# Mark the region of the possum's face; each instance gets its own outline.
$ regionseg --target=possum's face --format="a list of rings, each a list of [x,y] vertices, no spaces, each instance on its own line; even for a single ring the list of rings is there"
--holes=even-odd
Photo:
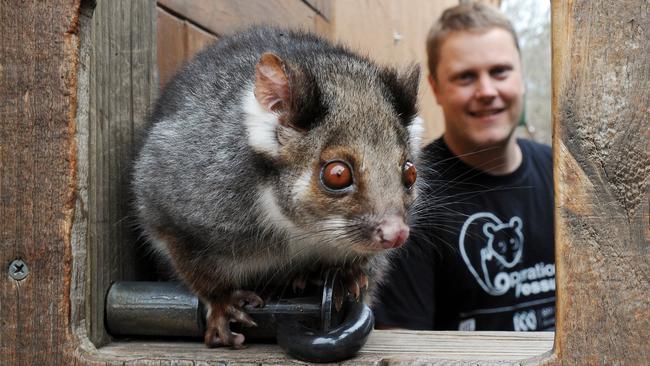
[[[324,144],[315,153],[311,161],[296,165],[297,169],[282,177],[277,191],[279,205],[297,228],[295,234],[312,236],[323,249],[361,254],[399,247],[404,244],[409,234],[409,209],[416,196],[415,183],[417,174],[414,158],[409,148],[408,141],[400,139],[398,135],[385,129],[374,129],[369,125],[362,134],[356,136],[348,130],[342,131],[349,136],[340,136]],[[370,135],[386,138],[379,144],[369,143]]]
[[[421,121],[414,117],[418,73],[414,71],[405,77],[387,71],[384,75],[376,70],[368,76],[343,75],[332,73],[315,77],[304,70],[293,70],[276,57],[263,55],[257,67],[257,81],[249,100],[247,123],[250,145],[277,162],[281,172],[273,183],[260,189],[260,206],[265,217],[272,226],[289,234],[294,250],[327,253],[335,256],[366,255],[403,245],[409,234],[409,209],[415,199],[417,171],[415,161],[420,139]],[[294,88],[290,87],[291,79],[281,77],[285,72],[294,76]],[[272,116],[277,122],[266,123]]]

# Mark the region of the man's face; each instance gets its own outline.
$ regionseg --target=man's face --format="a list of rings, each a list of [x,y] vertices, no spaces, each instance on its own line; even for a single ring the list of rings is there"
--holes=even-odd
[[[465,149],[481,149],[504,143],[511,137],[521,115],[524,86],[519,55],[511,34],[501,28],[494,28],[485,32],[475,33],[463,31],[450,34],[441,45],[435,79],[430,76],[430,81],[438,104],[442,107],[445,119],[445,139],[450,143]]]

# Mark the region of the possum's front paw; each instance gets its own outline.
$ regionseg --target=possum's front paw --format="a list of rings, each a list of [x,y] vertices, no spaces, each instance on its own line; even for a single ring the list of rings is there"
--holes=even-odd
[[[264,305],[263,301],[258,295],[250,291],[236,290],[219,300],[211,300],[208,304],[208,313],[206,321],[206,329],[204,337],[205,344],[209,347],[230,346],[235,349],[245,348],[243,344],[245,339],[243,334],[232,332],[229,325],[230,322],[238,322],[246,326],[252,327],[257,325],[249,315],[241,309],[246,305],[250,305],[254,307],[260,307]]]

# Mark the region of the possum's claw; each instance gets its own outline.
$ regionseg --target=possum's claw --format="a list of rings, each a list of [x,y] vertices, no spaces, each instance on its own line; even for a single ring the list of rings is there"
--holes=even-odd
[[[236,290],[224,299],[218,300],[212,300],[208,302],[208,315],[206,321],[206,330],[204,336],[204,342],[208,347],[229,346],[235,349],[240,349],[245,348],[244,343],[245,338],[243,334],[232,332],[229,325],[230,322],[238,322],[246,326],[252,327],[257,325],[251,317],[241,309],[247,304],[255,307],[261,307],[264,303],[262,299],[256,294],[250,291]]]
[[[231,301],[232,301],[231,305],[237,304],[237,307],[242,307],[248,304],[254,307],[260,307],[264,306],[264,301],[255,293],[251,291],[237,290],[231,294]]]
[[[362,290],[368,287],[368,278],[361,268],[355,266],[347,269],[344,274],[345,286],[349,293],[349,294],[353,296],[356,301],[359,301],[361,294]]]

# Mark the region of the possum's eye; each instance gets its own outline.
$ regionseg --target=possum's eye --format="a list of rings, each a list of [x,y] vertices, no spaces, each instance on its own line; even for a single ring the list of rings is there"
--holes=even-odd
[[[414,164],[410,161],[406,161],[404,164],[403,169],[403,182],[406,188],[409,189],[412,187],[416,180],[417,176],[417,171]]]
[[[325,164],[321,171],[321,182],[327,189],[334,190],[342,190],[352,185],[353,181],[352,174],[352,170],[348,164],[342,161],[332,161]]]

